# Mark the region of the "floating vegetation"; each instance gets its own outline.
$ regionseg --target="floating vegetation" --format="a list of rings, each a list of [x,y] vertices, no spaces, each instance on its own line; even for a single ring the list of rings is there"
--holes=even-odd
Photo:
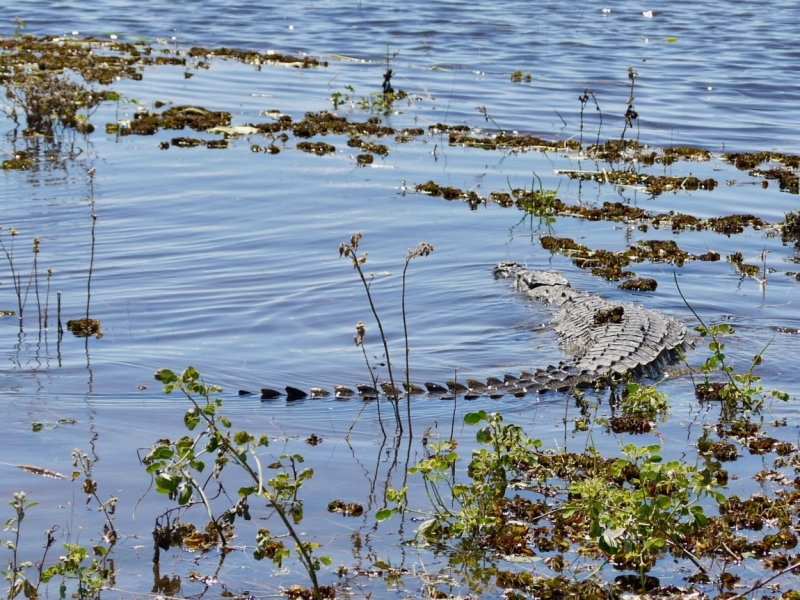
[[[523,74],[523,72],[518,70],[511,74],[511,83],[520,83],[524,81],[528,83],[532,81],[532,77],[531,74]]]
[[[328,512],[339,513],[347,517],[358,517],[362,515],[364,511],[363,506],[358,503],[346,503],[340,500],[336,500],[329,503],[327,508]]]
[[[641,172],[608,170],[598,171],[582,171],[562,170],[558,172],[565,175],[572,179],[577,179],[583,181],[590,180],[600,183],[628,186],[642,186],[647,193],[654,197],[666,192],[674,192],[680,190],[689,191],[704,190],[711,191],[718,186],[718,182],[712,178],[701,180],[693,176],[679,177],[646,174]]]
[[[750,171],[767,162],[776,162],[781,164],[787,168],[797,169],[800,165],[800,156],[782,153],[768,152],[761,152],[757,153],[729,153],[721,155],[721,159],[730,164],[735,165],[737,169],[744,171]]]
[[[306,69],[317,67],[327,67],[329,63],[308,56],[300,57],[285,55],[272,51],[261,53],[254,51],[232,49],[224,47],[213,49],[208,49],[201,47],[193,47],[188,50],[188,56],[195,58],[206,58],[217,57],[237,60],[241,62],[259,67],[263,65],[280,65]]]
[[[623,279],[631,279],[632,283],[620,288],[641,291],[654,291],[657,285],[655,281],[647,279],[632,280],[634,273],[623,269],[634,263],[639,263],[648,260],[654,263],[664,262],[681,267],[687,261],[695,260],[696,257],[680,249],[673,240],[642,240],[622,251],[612,252],[605,250],[592,250],[583,245],[575,243],[571,238],[559,238],[552,236],[541,236],[539,240],[543,248],[553,253],[559,252],[569,256],[576,266],[585,269],[590,269],[593,274],[611,281],[617,281]]]
[[[384,145],[368,142],[358,137],[354,137],[349,139],[347,143],[348,147],[357,148],[367,153],[376,154],[381,156],[385,156],[389,154],[389,148]]]
[[[159,113],[153,112],[142,112],[135,114],[132,120],[118,124],[118,131],[120,135],[153,135],[161,129],[172,130],[181,130],[187,127],[198,132],[204,132],[215,127],[231,125],[231,114],[223,111],[211,111],[198,106],[178,106],[170,108]]]
[[[648,278],[633,278],[621,283],[617,288],[630,291],[651,292],[657,289],[657,284],[656,280]]]
[[[452,146],[472,147],[487,150],[506,150],[517,151],[544,150],[564,150],[576,152],[581,150],[580,143],[574,140],[562,141],[553,141],[527,135],[517,135],[507,134],[502,132],[483,137],[476,137],[466,134],[471,130],[467,127],[465,131],[456,127],[449,128],[450,132],[448,143]],[[432,133],[444,132],[439,124],[428,129]]]
[[[90,337],[94,336],[98,339],[102,338],[103,334],[100,330],[101,325],[99,320],[85,318],[67,321],[67,328],[77,337]]]
[[[736,252],[726,257],[726,260],[734,265],[738,271],[745,275],[753,277],[757,276],[761,270],[758,266],[744,263],[744,258],[741,252]]]
[[[5,85],[26,75],[28,65],[37,65],[40,74],[46,74],[51,77],[66,70],[72,71],[81,77],[86,84],[94,84],[109,85],[120,79],[141,79],[141,69],[147,65],[154,64],[154,60],[150,56],[153,50],[143,42],[133,44],[95,38],[76,39],[67,37],[49,36],[38,38],[26,35],[14,39],[0,39],[0,70],[3,74],[0,78],[0,83]]]
[[[792,242],[796,248],[800,249],[800,211],[795,211],[785,214],[785,219],[780,229],[781,233],[781,237],[784,244]]]
[[[779,190],[793,194],[800,194],[800,178],[795,170],[784,167],[778,167],[770,169],[756,169],[748,173],[753,177],[763,177],[767,180],[775,180],[779,182]]]
[[[23,151],[17,151],[11,159],[2,160],[2,169],[7,170],[18,170],[25,171],[30,170],[34,163],[33,159],[29,157],[27,152]]]
[[[685,230],[700,231],[711,231],[729,236],[743,233],[748,226],[756,230],[771,228],[781,231],[784,240],[797,239],[800,219],[793,213],[786,214],[786,223],[770,224],[751,214],[740,214],[704,219],[680,213],[655,213],[621,202],[604,202],[600,208],[581,204],[570,205],[555,197],[554,191],[514,189],[511,193],[492,192],[487,196],[481,196],[471,190],[467,192],[452,186],[440,186],[432,181],[414,186],[417,192],[450,200],[463,200],[474,210],[477,206],[491,202],[506,208],[515,206],[531,215],[551,219],[556,216],[569,216],[590,221],[607,221],[637,224],[640,230],[647,231],[648,226],[658,229],[667,228],[676,234]],[[613,281],[632,278],[636,275],[631,270],[622,270],[633,262],[666,262],[680,267],[687,261],[699,260],[711,262],[720,261],[721,255],[711,250],[701,255],[693,255],[681,250],[673,240],[644,240],[622,251],[592,250],[569,239],[543,235],[539,239],[542,247],[552,252],[560,252],[570,257],[577,266],[590,269],[593,274]],[[746,275],[756,276],[760,268],[743,263],[743,258],[733,255],[728,259]],[[648,284],[631,284],[643,287],[638,291],[653,291],[644,289]],[[631,286],[622,289],[639,289]]]
[[[308,153],[313,153],[319,156],[335,153],[335,146],[322,142],[310,143],[312,142],[299,142],[297,145],[297,149]]]

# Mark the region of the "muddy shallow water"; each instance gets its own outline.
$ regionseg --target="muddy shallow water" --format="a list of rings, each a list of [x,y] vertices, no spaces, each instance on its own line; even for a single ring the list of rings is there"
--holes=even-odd
[[[559,217],[550,228],[521,210],[490,204],[471,210],[466,203],[418,194],[413,185],[430,181],[487,195],[516,188],[553,190],[568,204],[620,202],[656,213],[683,212],[701,218],[748,213],[774,224],[796,208],[798,198],[721,160],[722,151],[775,151],[798,155],[797,52],[790,40],[794,4],[772,3],[768,12],[716,2],[665,8],[646,18],[646,8],[626,1],[605,12],[597,2],[579,6],[472,3],[307,3],[289,8],[252,8],[205,0],[186,4],[101,2],[86,10],[36,1],[17,7],[31,34],[142,38],[178,51],[197,45],[301,53],[329,61],[328,67],[303,70],[214,59],[207,70],[165,66],[146,68],[142,81],[122,80],[111,86],[130,101],[106,102],[90,118],[96,133],[64,139],[55,160],[38,162],[32,171],[2,171],[3,243],[12,250],[8,227],[17,229],[12,252],[24,286],[31,264],[31,239],[40,237],[39,272],[51,269],[48,330],[39,330],[34,289],[28,293],[23,331],[15,315],[0,319],[4,432],[2,497],[22,488],[41,505],[29,515],[33,532],[59,522],[66,531],[96,535],[76,484],[35,477],[12,466],[27,463],[69,474],[71,449],[93,450],[101,493],[120,497],[116,526],[127,536],[115,549],[118,597],[157,592],[188,596],[205,588],[186,579],[189,559],[177,554],[162,562],[160,575],[182,577],[183,588],[158,588],[151,576],[151,520],[171,504],[152,492],[132,512],[150,482],[136,458],[136,449],[180,434],[184,405],[152,379],[156,369],[195,366],[209,381],[223,386],[226,414],[244,427],[271,435],[271,454],[301,452],[316,472],[306,489],[305,533],[320,540],[336,564],[369,568],[379,559],[412,569],[404,589],[365,576],[350,583],[366,595],[419,595],[421,573],[437,571],[447,560],[398,543],[417,527],[411,520],[374,524],[386,487],[402,487],[405,467],[423,456],[419,437],[397,447],[381,438],[374,402],[322,400],[260,402],[260,387],[353,385],[369,379],[363,357],[352,341],[357,321],[366,322],[369,354],[383,353],[363,288],[351,266],[338,255],[339,244],[359,231],[375,278],[371,287],[397,363],[402,356],[401,277],[406,251],[423,240],[434,245],[433,255],[411,262],[406,293],[413,382],[517,373],[563,360],[550,327],[551,309],[525,302],[491,271],[503,259],[563,272],[576,288],[617,300],[640,302],[693,326],[695,319],[679,296],[672,275],[702,319],[736,327],[727,347],[738,368],[769,342],[760,371],[767,385],[798,395],[799,325],[796,253],[766,228],[731,235],[637,228],[625,223]],[[575,154],[559,151],[517,153],[449,146],[447,134],[421,136],[406,144],[385,137],[390,154],[360,168],[345,135],[314,138],[336,146],[336,153],[322,157],[297,151],[294,137],[275,155],[251,152],[251,145],[270,143],[261,135],[232,138],[228,149],[158,147],[177,133],[121,137],[104,133],[104,127],[160,102],[231,111],[234,125],[268,122],[274,109],[299,120],[306,111],[333,110],[332,94],[352,97],[336,110],[356,122],[376,115],[394,129],[465,124],[490,136],[499,127],[558,141],[581,138],[579,94],[593,89],[603,116],[589,103],[584,116],[583,143],[620,136],[630,65],[639,70],[635,102],[640,124],[627,134],[655,147],[690,145],[711,149],[713,159],[650,169],[657,174],[718,180],[717,189],[649,195],[643,189],[569,180],[556,170],[604,168]],[[466,458],[475,433],[460,422],[466,410],[499,410],[550,448],[585,447],[587,436],[564,431],[564,397],[548,396],[452,403],[429,398],[413,402],[415,433],[448,438],[452,426]],[[642,240],[672,239],[692,254],[718,251],[721,262],[635,263],[636,275],[658,280],[655,294],[628,293],[542,248],[538,239],[547,233],[618,252]],[[640,444],[662,441],[676,458],[685,453],[704,417],[687,378],[664,383],[673,407],[669,420],[648,436],[596,436],[591,440],[612,454],[624,439]],[[290,575],[237,553],[219,575],[229,590],[261,597],[304,578],[288,560]],[[61,291],[63,321],[84,316],[91,245],[91,197],[97,217],[90,314],[102,322],[102,339],[59,338],[54,327],[55,293]],[[362,109],[356,100],[380,89],[388,43],[395,88],[410,93],[387,114]],[[793,403],[776,405],[766,420],[788,419],[770,435],[796,443],[797,412]],[[349,520],[324,510],[332,499],[364,502],[365,516]],[[9,270],[0,271],[0,310],[18,308]],[[724,256],[737,252],[768,274],[744,278]],[[11,121],[4,121],[3,153],[19,151]],[[747,477],[731,483],[726,493],[750,494],[757,486]],[[409,478],[415,506],[426,506],[419,484]],[[746,457],[736,468],[757,470],[759,457]],[[708,355],[702,345],[688,356],[696,365]],[[204,558],[197,570],[212,573],[214,559]],[[324,440],[314,448],[303,442],[313,432]],[[336,580],[333,568],[321,571],[323,582]],[[518,69],[531,80],[510,81]],[[92,189],[85,173],[96,168]],[[357,418],[349,443],[343,438]],[[39,299],[45,304],[44,274]]]

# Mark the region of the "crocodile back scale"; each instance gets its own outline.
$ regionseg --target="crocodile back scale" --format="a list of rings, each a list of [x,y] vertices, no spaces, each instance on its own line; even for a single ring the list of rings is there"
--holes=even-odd
[[[555,329],[560,346],[573,359],[532,372],[524,372],[518,377],[504,374],[503,378],[488,378],[486,383],[468,378],[463,384],[448,380],[446,387],[431,382],[425,383],[425,388],[411,385],[412,395],[422,394],[449,399],[457,395],[469,398],[483,395],[495,398],[507,394],[518,396],[552,390],[565,391],[577,387],[589,387],[605,376],[630,374],[635,377],[656,377],[671,360],[694,345],[694,340],[683,325],[675,319],[630,303],[611,302],[599,296],[574,290],[567,279],[555,271],[530,271],[513,262],[502,262],[494,268],[495,278],[511,279],[514,288],[531,299],[557,307],[554,317]],[[285,395],[289,401],[307,397],[320,398],[330,396],[330,391],[312,387],[309,393],[289,385],[283,392],[268,388],[262,389],[262,401]],[[346,399],[359,396],[364,399],[377,399],[379,391],[368,385],[358,385],[355,390],[342,386],[334,386],[335,398]],[[389,383],[380,385],[383,394],[391,398],[403,398],[407,390],[393,389]]]

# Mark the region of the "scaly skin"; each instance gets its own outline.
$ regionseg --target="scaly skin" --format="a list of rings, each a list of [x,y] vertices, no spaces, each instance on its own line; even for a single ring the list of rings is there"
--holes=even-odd
[[[656,377],[677,354],[693,346],[694,340],[683,325],[675,319],[630,303],[613,303],[598,296],[574,290],[559,272],[530,271],[512,262],[502,262],[494,270],[495,277],[513,279],[513,286],[529,298],[559,307],[554,317],[557,336],[564,351],[573,356],[572,360],[531,373],[524,372],[518,377],[506,375],[501,379],[489,378],[485,384],[468,378],[463,385],[449,380],[447,388],[428,382],[425,389],[412,385],[412,395],[427,393],[433,397],[451,398],[459,395],[469,398],[483,395],[498,397],[506,394],[521,396],[531,393],[543,393],[549,390],[568,391],[573,388],[589,387],[609,376]],[[335,387],[335,397],[342,399],[357,397],[374,400],[380,393],[371,386],[359,385],[356,392],[340,385]],[[286,387],[287,400],[295,400],[309,396],[304,391],[291,387]],[[381,387],[387,397],[404,398],[406,390],[394,390],[385,382]],[[285,394],[265,387],[262,391],[262,399],[271,399]],[[328,397],[331,393],[319,388],[311,388],[310,396],[316,398]]]

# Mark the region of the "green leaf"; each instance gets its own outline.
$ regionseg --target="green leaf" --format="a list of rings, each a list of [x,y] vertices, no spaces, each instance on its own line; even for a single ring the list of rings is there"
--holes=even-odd
[[[187,428],[191,431],[196,427],[200,420],[200,418],[195,407],[186,412],[184,418],[184,422]]]
[[[670,498],[663,495],[659,495],[656,500],[656,504],[661,511],[665,511],[670,508],[672,502]]]
[[[487,420],[487,413],[482,410],[481,411],[472,413],[467,413],[464,417],[464,422],[468,425],[475,425],[483,421]]]
[[[228,418],[224,416],[220,416],[219,419],[220,422],[224,427],[229,428],[232,426],[231,422]]]
[[[178,487],[179,479],[174,479],[166,476],[160,475],[156,477],[155,486],[156,484],[156,492],[164,494],[170,494],[174,492]]]
[[[477,442],[484,444],[492,444],[493,436],[491,431],[487,426],[477,432],[476,437]]]
[[[167,460],[172,458],[174,454],[171,448],[167,446],[159,446],[154,450],[150,456],[150,460]]]
[[[185,382],[193,382],[200,379],[200,374],[193,366],[189,366],[182,374],[182,380]]]
[[[155,374],[155,379],[165,384],[169,383],[173,383],[177,381],[177,377],[171,370],[167,369],[159,369]]]
[[[326,566],[330,566],[332,563],[332,559],[328,556],[319,556],[319,561]]]
[[[178,503],[182,506],[186,505],[191,499],[192,495],[192,488],[186,484],[180,491],[178,498]]]
[[[665,40],[667,44],[672,44],[677,42],[679,38],[675,37],[669,37]]]
[[[256,439],[246,431],[240,431],[235,433],[233,437],[234,441],[237,445],[244,445],[252,442]]]
[[[390,518],[395,512],[391,509],[386,508],[381,510],[376,513],[376,521],[380,522],[384,521]]]

